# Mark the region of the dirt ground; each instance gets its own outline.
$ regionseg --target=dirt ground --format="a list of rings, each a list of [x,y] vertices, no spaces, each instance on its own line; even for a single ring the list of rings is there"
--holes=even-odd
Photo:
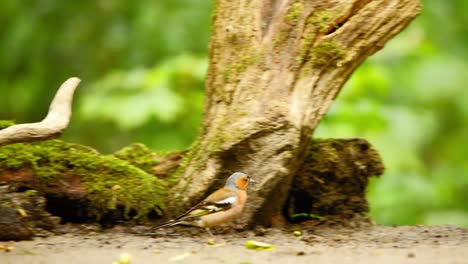
[[[297,226],[286,229],[260,229],[242,232],[232,231],[215,233],[216,245],[208,245],[209,236],[205,233],[194,232],[186,228],[171,230],[162,230],[151,236],[129,234],[125,227],[116,227],[101,232],[97,226],[65,228],[61,235],[52,235],[36,238],[31,241],[9,242],[0,242],[0,246],[11,246],[11,250],[0,250],[0,264],[24,263],[31,264],[42,263],[46,264],[111,263],[118,261],[121,254],[126,253],[130,255],[132,264],[159,263],[250,263],[254,264],[271,263],[377,263],[468,263],[468,228],[445,226],[432,227],[426,226],[399,226],[395,227],[375,226],[356,228],[317,228],[302,226]],[[248,239],[274,244],[275,250],[247,250],[244,245]],[[294,230],[301,231],[301,235],[296,237],[293,233]],[[191,236],[186,234],[192,232]]]

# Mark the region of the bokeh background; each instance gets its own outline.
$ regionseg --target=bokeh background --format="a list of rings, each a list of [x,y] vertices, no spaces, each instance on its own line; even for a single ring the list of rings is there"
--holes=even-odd
[[[206,68],[212,1],[188,0],[94,0],[72,1],[44,0],[1,0],[0,8],[0,119],[14,119],[17,123],[38,121],[46,115],[50,101],[61,83],[68,77],[78,76],[84,80],[75,94],[73,122],[62,138],[68,141],[91,145],[106,154],[133,142],[142,142],[156,150],[178,150],[187,148],[195,137],[200,125],[204,93],[203,82]],[[316,137],[362,137],[374,144],[380,152],[387,168],[384,176],[372,182],[368,194],[371,205],[371,216],[380,224],[452,224],[468,226],[468,80],[468,0],[423,0],[423,12],[406,30],[363,64],[351,78],[315,134]]]

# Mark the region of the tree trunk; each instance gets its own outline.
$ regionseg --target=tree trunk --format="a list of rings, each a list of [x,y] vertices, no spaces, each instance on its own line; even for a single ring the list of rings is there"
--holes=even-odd
[[[210,64],[207,75],[203,130],[187,155],[178,172],[181,178],[173,190],[177,195],[172,204],[177,213],[199,201],[206,195],[223,184],[227,176],[236,171],[241,171],[249,174],[260,184],[250,189],[249,204],[242,220],[245,225],[263,224],[268,225],[274,216],[280,215],[294,176],[303,162],[312,133],[349,76],[364,59],[383,47],[385,43],[408,25],[420,11],[419,0],[311,0],[307,1],[267,0],[234,1],[228,0],[217,0],[213,13],[213,30],[210,45]]]

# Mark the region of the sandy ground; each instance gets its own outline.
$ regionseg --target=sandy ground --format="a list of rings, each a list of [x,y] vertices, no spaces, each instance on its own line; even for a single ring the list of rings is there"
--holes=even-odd
[[[204,233],[192,235],[187,235],[188,230],[164,231],[153,236],[144,236],[126,233],[123,227],[118,227],[105,231],[81,230],[69,231],[64,234],[38,238],[31,241],[11,242],[0,242],[0,245],[14,247],[11,251],[0,250],[0,264],[24,263],[31,264],[42,263],[46,264],[111,263],[117,260],[122,253],[130,253],[133,264],[157,263],[250,263],[254,264],[269,263],[370,263],[374,264],[399,263],[468,263],[468,228],[445,226],[438,227],[416,226],[402,226],[394,227],[374,226],[356,229],[338,228],[316,229],[298,226],[293,229],[269,229],[253,232],[254,231],[238,232],[232,231],[228,234],[216,234],[216,245],[206,244],[209,236]],[[247,250],[244,245],[248,239],[271,243],[275,246],[275,250]],[[293,235],[292,230],[300,230],[303,234],[298,237]]]

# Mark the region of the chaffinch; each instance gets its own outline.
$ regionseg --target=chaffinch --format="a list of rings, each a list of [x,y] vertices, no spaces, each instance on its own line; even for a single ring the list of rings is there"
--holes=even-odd
[[[247,188],[250,183],[256,183],[249,176],[241,172],[234,172],[227,180],[224,187],[216,191],[182,215],[170,221],[154,227],[154,229],[181,224],[197,226],[205,228],[210,235],[212,235],[208,228],[215,226],[234,220],[240,216],[246,203],[247,197]]]

